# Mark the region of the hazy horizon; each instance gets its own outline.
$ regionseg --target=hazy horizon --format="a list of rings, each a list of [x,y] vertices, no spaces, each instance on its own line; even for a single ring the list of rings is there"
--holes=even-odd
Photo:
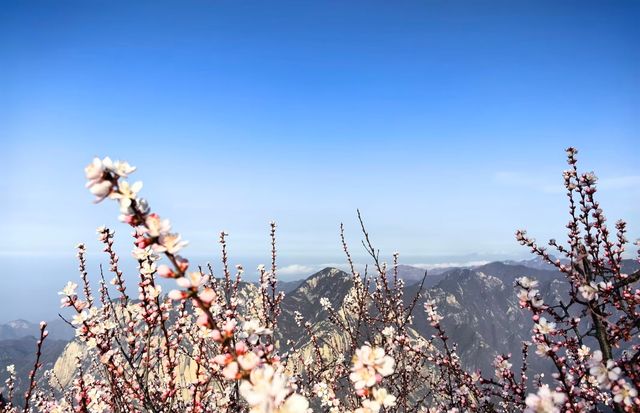
[[[37,256],[27,255],[0,255],[5,273],[9,277],[4,277],[3,290],[32,294],[38,297],[38,306],[28,305],[20,294],[3,295],[2,308],[0,315],[0,324],[17,319],[25,319],[32,322],[55,319],[60,311],[58,293],[67,281],[80,282],[75,253],[68,254],[50,254]],[[292,257],[283,252],[278,264],[278,272],[280,281],[290,281],[303,279],[326,267],[333,267],[348,270],[346,259],[337,253],[332,260],[322,261]],[[525,254],[510,257],[469,255],[460,256],[422,257],[405,257],[400,255],[400,264],[427,269],[437,269],[442,267],[471,266],[481,265],[486,262],[514,259],[518,260],[534,258]],[[99,267],[102,263],[106,280],[110,280],[114,277],[108,270],[108,260],[105,254],[95,251],[100,251],[98,243],[87,242],[88,251],[87,258],[89,277],[95,290],[100,276]],[[246,257],[235,255],[232,241],[229,246],[230,250],[230,264],[233,270],[236,264],[243,265],[245,272],[242,279],[250,282],[258,280],[256,268],[259,264],[270,265],[270,257],[267,253],[262,257]],[[137,277],[136,264],[123,242],[117,242],[117,250],[121,257],[120,263],[131,292],[137,289]],[[210,255],[188,255],[194,265],[204,265],[211,263],[217,277],[221,275],[220,251],[213,251]],[[363,272],[365,264],[370,264],[370,260],[360,252],[362,246],[355,242],[352,248],[357,269]],[[172,288],[174,283],[166,280],[160,280],[165,292]],[[380,257],[390,264],[392,261],[391,252]],[[24,284],[25,277],[29,277],[29,282]]]

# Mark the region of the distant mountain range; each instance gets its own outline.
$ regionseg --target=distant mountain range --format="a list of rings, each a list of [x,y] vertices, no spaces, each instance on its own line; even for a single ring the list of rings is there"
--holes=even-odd
[[[20,319],[18,320],[11,321],[5,324],[0,324],[0,341],[12,339],[18,339],[26,337],[30,337],[35,338],[39,336],[39,324]],[[75,336],[74,329],[64,321],[60,319],[55,319],[47,323],[48,339],[55,340],[62,340],[69,341]]]
[[[512,353],[514,366],[519,366],[521,342],[530,339],[532,324],[530,315],[519,309],[514,284],[516,278],[526,276],[537,279],[544,299],[548,302],[554,301],[566,295],[565,284],[561,274],[553,267],[536,258],[531,260],[495,262],[479,266],[462,268],[458,267],[428,271],[421,297],[415,311],[415,318],[412,328],[426,338],[435,333],[427,321],[421,305],[426,301],[432,299],[436,301],[440,314],[444,316],[442,323],[452,341],[458,343],[458,351],[464,364],[469,368],[480,369],[491,375],[493,370],[492,361],[497,353]],[[305,335],[294,321],[294,311],[298,311],[328,340],[342,340],[340,331],[333,331],[327,320],[327,314],[319,304],[320,298],[327,297],[335,309],[340,308],[352,284],[351,275],[335,268],[325,268],[302,280],[280,283],[280,289],[286,293],[282,306],[282,311],[277,339],[284,345],[289,341],[304,345]],[[25,378],[34,360],[35,338],[38,333],[38,326],[25,320],[16,320],[0,326],[0,384],[6,377],[5,365],[15,364],[20,375]],[[74,330],[62,320],[54,320],[47,326],[50,334],[44,346],[45,356],[45,368],[50,367],[63,352],[66,344],[74,338]],[[419,285],[425,273],[424,269],[403,265],[398,267],[399,277],[405,280],[407,300],[419,292]],[[548,369],[534,352],[530,351],[530,367],[535,372],[544,372]],[[636,260],[624,260],[623,271],[630,273],[640,268]]]

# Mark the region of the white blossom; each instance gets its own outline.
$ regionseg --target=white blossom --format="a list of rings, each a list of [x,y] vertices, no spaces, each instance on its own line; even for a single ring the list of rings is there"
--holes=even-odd
[[[528,394],[525,400],[526,406],[525,413],[560,413],[560,408],[567,397],[562,393],[551,390],[548,385],[543,385],[538,389],[537,394]]]
[[[76,290],[78,286],[77,284],[69,281],[63,289],[63,290],[58,293],[60,295],[70,296],[71,297],[76,295]]]

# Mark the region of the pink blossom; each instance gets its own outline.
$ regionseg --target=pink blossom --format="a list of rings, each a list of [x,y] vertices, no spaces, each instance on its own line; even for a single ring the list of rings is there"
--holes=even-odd
[[[239,367],[237,362],[233,361],[228,364],[223,368],[222,373],[224,377],[230,380],[234,380],[238,378],[239,378]]]

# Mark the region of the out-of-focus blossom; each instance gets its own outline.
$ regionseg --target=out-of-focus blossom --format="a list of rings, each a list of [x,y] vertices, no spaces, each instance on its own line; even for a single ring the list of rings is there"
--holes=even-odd
[[[234,380],[239,378],[240,376],[239,370],[239,366],[237,362],[233,361],[228,364],[223,368],[222,373],[225,378],[229,380]]]
[[[240,393],[250,407],[250,413],[289,413],[306,412],[308,408],[308,401],[303,396],[295,394],[291,394],[286,377],[282,372],[278,371],[271,365],[265,365],[253,370],[250,374],[248,380],[243,380],[240,386]]]
[[[105,157],[103,161],[102,161],[104,168],[111,172],[120,177],[125,178],[136,170],[136,167],[131,166],[127,162],[123,161],[112,161],[109,157]]]
[[[361,407],[357,408],[354,412],[355,413],[377,413],[380,411],[381,407],[380,403],[378,401],[370,399],[363,399],[361,402]]]
[[[396,397],[388,392],[385,388],[375,388],[372,392],[374,400],[381,405],[385,407],[392,407],[396,405]]]
[[[166,252],[171,254],[175,254],[179,252],[182,248],[189,244],[187,243],[189,242],[181,240],[181,235],[173,233],[166,234],[161,234],[158,241],[158,244],[154,244],[153,247],[156,252]]]
[[[158,266],[157,271],[158,275],[164,278],[175,278],[177,275],[172,268],[165,264],[161,264],[163,265]]]
[[[168,297],[173,300],[182,300],[188,297],[188,293],[185,292],[180,290],[174,290],[176,289],[172,290],[168,293]]]
[[[146,233],[151,237],[155,238],[161,235],[169,233],[171,229],[170,221],[167,219],[161,219],[158,214],[153,213],[148,215],[145,221]]]
[[[589,283],[591,284],[584,284],[579,287],[579,291],[583,298],[588,301],[592,301],[598,297],[598,289],[597,285],[593,282]]]
[[[253,352],[248,352],[248,353],[238,356],[238,363],[241,368],[246,371],[250,371],[254,369],[260,362],[260,357]]]
[[[637,397],[638,393],[636,389],[632,387],[624,380],[621,380],[613,386],[612,391],[614,396],[613,398],[616,403],[623,404],[627,406],[633,406],[633,400]]]
[[[96,196],[96,202],[98,202],[105,198],[111,194],[113,185],[110,181],[98,181],[100,182],[95,182],[91,184],[88,188],[91,193]]]
[[[159,257],[155,254],[151,248],[152,247],[147,247],[143,248],[134,248],[131,255],[139,261],[143,261],[148,260],[157,261]]]
[[[536,354],[537,354],[542,357],[546,356],[551,350],[551,348],[548,344],[544,343],[538,343],[536,347]]]
[[[567,397],[562,393],[551,390],[548,385],[542,385],[538,390],[537,394],[528,394],[525,400],[526,407],[525,413],[558,413],[561,411],[561,407]]]
[[[216,296],[215,290],[211,288],[204,288],[203,290],[198,293],[198,298],[204,303],[208,305],[215,300]]]
[[[299,394],[295,393],[287,397],[282,405],[277,409],[276,413],[304,413],[308,411],[309,407],[309,403],[307,399],[303,396]]]
[[[208,280],[208,276],[203,274],[197,271],[187,273],[184,277],[176,278],[176,283],[181,287],[187,289],[193,288],[197,288],[204,284]]]
[[[90,164],[85,167],[85,175],[88,181],[95,181],[99,180],[103,177],[105,169],[103,163],[100,159],[96,157]]]
[[[82,324],[89,319],[89,315],[86,311],[82,311],[82,312],[75,314],[72,319],[71,323],[75,325],[79,325]]]
[[[250,343],[254,345],[258,342],[260,336],[265,335],[270,335],[273,333],[272,330],[264,328],[260,324],[259,320],[255,319],[251,319],[242,323],[242,329],[238,335],[239,338],[245,339]]]
[[[603,353],[599,350],[594,351],[590,360],[589,361],[589,374],[595,377],[598,383],[601,388],[610,388],[612,382],[618,379],[621,373],[621,369],[611,360],[607,360],[605,364],[603,361]]]
[[[119,200],[120,206],[120,211],[123,213],[127,213],[132,203],[132,201],[136,199],[137,193],[141,190],[143,185],[140,181],[130,184],[126,180],[119,183],[117,192],[113,192],[110,196],[111,198]]]
[[[364,345],[355,351],[352,362],[350,378],[356,389],[362,389],[366,387],[371,387],[380,382],[382,378],[393,374],[394,362],[393,358],[385,354],[384,349],[379,347],[372,347],[368,345]]]

